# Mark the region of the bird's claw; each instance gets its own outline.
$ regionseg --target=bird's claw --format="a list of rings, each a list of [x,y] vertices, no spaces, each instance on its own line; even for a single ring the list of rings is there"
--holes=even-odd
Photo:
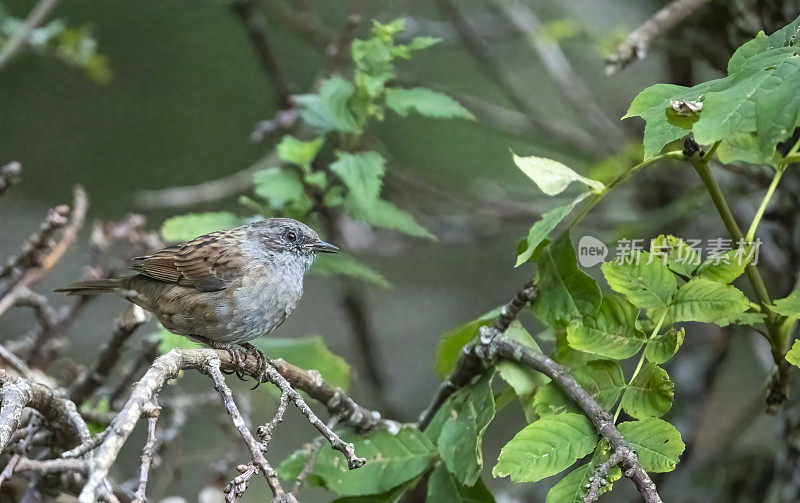
[[[241,345],[248,354],[252,354],[256,357],[257,361],[256,384],[250,389],[254,390],[264,381],[267,373],[267,366],[268,364],[267,359],[263,352],[251,343],[246,342]]]

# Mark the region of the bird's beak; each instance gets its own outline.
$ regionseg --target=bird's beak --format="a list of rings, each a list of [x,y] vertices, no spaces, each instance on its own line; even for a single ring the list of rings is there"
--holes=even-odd
[[[329,243],[320,240],[309,245],[308,248],[313,251],[319,253],[337,253],[339,250],[339,248]]]

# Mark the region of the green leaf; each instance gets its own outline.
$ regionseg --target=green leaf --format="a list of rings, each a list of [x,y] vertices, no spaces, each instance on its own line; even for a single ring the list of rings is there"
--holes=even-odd
[[[580,196],[571,202],[557,207],[544,214],[530,229],[525,243],[525,247],[519,251],[515,268],[526,262],[531,258],[537,248],[550,233],[572,210],[577,204],[585,198],[588,193]]]
[[[162,326],[160,324],[158,333],[159,341],[158,350],[159,354],[164,354],[174,349],[191,349],[200,347],[200,344],[184,336],[172,333]]]
[[[161,235],[165,241],[174,242],[188,241],[206,233],[233,228],[243,223],[242,219],[229,212],[208,212],[204,213],[197,213],[171,217],[164,221],[161,228]]]
[[[610,410],[616,403],[620,394],[625,388],[626,384],[623,372],[618,363],[607,360],[594,360],[574,369],[573,376],[585,391],[591,395],[604,410]],[[565,412],[580,412],[577,407],[560,389],[556,383],[550,382],[539,390],[534,396],[533,405],[535,411],[540,417]]]
[[[761,165],[766,164],[773,165],[777,165],[780,158],[775,152],[774,145],[772,147],[772,153],[764,153],[770,148],[764,148],[760,145],[759,140],[755,133],[735,133],[725,138],[721,143],[716,152],[717,156],[722,163],[728,164],[736,162],[742,162]]]
[[[792,318],[800,318],[800,289],[799,289],[792,292],[788,297],[774,301],[774,306],[772,309],[775,313]]]
[[[672,322],[693,321],[713,323],[718,319],[722,319],[740,314],[750,308],[750,303],[743,293],[732,286],[702,278],[695,278],[680,287],[672,299],[668,317]]]
[[[339,452],[331,449],[322,449],[311,473],[326,488],[342,496],[354,496],[380,494],[389,491],[401,484],[412,479],[428,469],[437,458],[436,448],[428,438],[414,427],[405,425],[395,435],[384,428],[367,434],[358,434],[348,431],[339,433],[344,441],[353,443],[356,455],[366,458],[366,464],[357,470],[349,470],[346,461]]]
[[[754,312],[744,312],[733,315],[716,319],[714,323],[721,327],[724,327],[730,325],[754,326],[756,324],[765,322],[766,316],[764,313]]]
[[[641,308],[662,308],[668,305],[672,294],[676,292],[678,284],[676,276],[665,265],[656,258],[644,251],[640,251],[626,258],[625,263],[605,262],[601,267],[609,286],[614,290],[625,295],[632,304]]]
[[[286,135],[276,147],[279,158],[285,162],[308,168],[318,153],[324,142],[324,138],[320,137],[308,142],[301,141],[290,135]]]
[[[573,182],[580,182],[589,186],[595,193],[601,192],[606,188],[601,182],[584,177],[562,163],[550,159],[533,156],[523,157],[513,154],[513,158],[516,165],[530,178],[534,181],[544,193],[550,196],[556,195],[562,192]]]
[[[439,464],[434,470],[428,481],[428,490],[427,503],[494,503],[495,499],[479,478],[475,485],[471,487],[460,484],[447,469],[443,464]]]
[[[631,416],[638,419],[642,419],[650,417],[659,417],[663,415],[671,408],[674,397],[674,386],[665,370],[651,363],[646,363],[638,374],[625,390],[621,402],[622,408]]]
[[[337,131],[357,134],[361,132],[364,119],[353,112],[349,106],[349,102],[355,91],[355,86],[341,77],[336,76],[325,80],[320,85],[319,94],[310,94],[297,96],[293,99],[302,107],[301,115],[304,121],[321,133],[326,133],[330,131]]]
[[[610,457],[611,450],[607,440],[600,440],[591,460],[587,463],[578,467],[573,470],[551,488],[546,497],[545,503],[584,503],[584,498],[587,492],[587,487],[590,483],[590,479],[594,474],[596,469]],[[605,478],[608,484],[600,486],[598,496],[612,490],[614,482],[620,479],[623,474],[618,466],[613,466],[608,471]]]
[[[708,86],[707,82],[691,88],[668,84],[656,84],[645,89],[634,99],[627,113],[623,118],[639,116],[646,121],[644,133],[644,161],[649,160],[658,155],[666,144],[679,139],[689,134],[693,124],[699,119],[695,113],[690,116],[680,116],[675,113],[670,104],[671,99],[697,100]]]
[[[491,387],[492,375],[487,373],[478,382],[455,393],[435,416],[426,432],[429,438],[436,438],[439,453],[444,463],[460,484],[470,486],[474,485],[480,476],[483,467],[482,446],[483,434],[495,415],[495,406]]]
[[[729,284],[737,278],[742,275],[746,267],[752,258],[751,247],[747,247],[734,250],[730,250],[724,253],[713,255],[709,257],[702,263],[698,269],[695,277],[725,284]]]
[[[445,378],[455,369],[456,363],[460,356],[463,347],[478,336],[481,327],[491,325],[499,314],[499,309],[495,309],[463,325],[444,334],[439,342],[436,353],[435,366],[438,374],[441,378]]]
[[[685,447],[680,434],[670,423],[656,418],[643,419],[645,420],[624,422],[619,425],[618,429],[632,449],[636,452],[639,461],[644,471],[660,473],[672,471],[676,466]]]
[[[502,477],[509,476],[513,482],[534,482],[560,472],[593,450],[597,442],[597,435],[590,421],[584,415],[569,413],[546,416],[527,426],[502,448],[497,464],[492,471],[494,477]]]
[[[422,50],[432,46],[441,42],[443,40],[437,37],[425,36],[414,37],[407,46],[410,50],[415,51]]]
[[[330,169],[340,177],[348,189],[348,199],[360,205],[367,205],[378,199],[381,189],[383,177],[385,173],[385,160],[378,152],[361,152],[356,154],[348,153],[342,154],[337,161],[330,165]]]
[[[304,190],[303,183],[298,173],[291,169],[286,169],[274,167],[259,171],[254,174],[254,191],[256,195],[268,201],[273,208],[280,209],[284,208],[288,203],[296,200],[304,196]]]
[[[341,253],[335,254],[321,254],[317,256],[313,264],[311,271],[324,276],[340,275],[345,276],[378,286],[382,288],[387,288],[389,284],[385,277],[379,272],[360,262],[352,256]]]
[[[534,313],[540,321],[551,327],[562,326],[574,320],[581,320],[583,316],[595,314],[600,307],[602,300],[600,289],[593,279],[578,268],[574,249],[567,234],[561,238],[545,247],[537,259],[539,278],[538,289],[548,294],[538,296],[532,303]]]
[[[424,116],[443,119],[458,118],[476,120],[472,113],[455,100],[445,94],[421,87],[410,88],[412,89],[392,88],[386,89],[386,106],[402,117],[406,117],[411,109]]]
[[[662,364],[671,359],[677,352],[681,346],[684,340],[685,334],[684,328],[677,329],[671,328],[663,333],[653,336],[647,343],[644,354],[645,358],[650,362],[654,364]]]
[[[758,33],[755,38],[740,46],[735,52],[729,61],[727,70],[729,74],[737,72],[754,56],[776,48],[791,46],[797,46],[800,42],[797,35],[800,28],[800,16],[791,23],[772,34],[767,37],[763,30]]]
[[[420,477],[418,477],[402,484],[384,493],[374,495],[352,496],[346,496],[335,499],[330,503],[399,503],[406,492],[410,489],[416,486]],[[320,486],[323,484],[307,484]]]
[[[496,368],[501,377],[514,389],[514,391],[521,399],[532,392],[538,387],[546,383],[547,379],[544,375],[529,368],[520,366],[513,362],[507,361],[501,361],[496,364]],[[519,321],[515,320],[509,327],[503,335],[504,338],[515,341],[536,351],[542,352],[538,345]]]
[[[349,387],[350,377],[350,367],[344,359],[330,352],[326,346],[322,337],[318,336],[308,336],[299,338],[264,337],[255,340],[254,345],[264,352],[270,359],[281,358],[290,363],[306,370],[317,370],[325,381],[346,391]]]
[[[390,202],[383,200],[376,200],[366,204],[348,199],[345,204],[351,215],[355,218],[374,226],[397,231],[416,237],[435,240],[435,237],[426,229],[418,223],[412,215],[400,209]]]
[[[567,340],[571,347],[578,350],[618,360],[629,358],[638,352],[646,340],[645,335],[636,328],[636,320],[640,311],[622,297],[615,295],[605,295],[598,313],[584,317],[582,322],[575,321],[567,327]]]
[[[791,364],[797,367],[800,367],[800,340],[795,340],[790,350],[786,353],[785,359]]]
[[[665,264],[671,270],[676,273],[687,277],[691,276],[700,263],[700,257],[697,253],[691,246],[681,239],[671,235],[665,235],[661,234],[653,242],[651,248],[651,255],[653,259]]]

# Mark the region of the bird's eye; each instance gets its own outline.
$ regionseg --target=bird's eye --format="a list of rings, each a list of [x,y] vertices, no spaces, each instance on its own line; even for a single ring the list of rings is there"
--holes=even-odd
[[[294,242],[297,240],[297,236],[295,232],[291,231],[287,231],[285,235],[286,240],[290,242]]]

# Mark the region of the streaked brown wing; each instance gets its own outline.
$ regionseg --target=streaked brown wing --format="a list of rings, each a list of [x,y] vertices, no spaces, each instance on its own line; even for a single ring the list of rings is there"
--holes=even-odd
[[[182,286],[193,287],[205,292],[223,290],[233,280],[241,275],[242,260],[237,242],[224,230],[197,237],[188,243],[170,246],[148,256],[136,257],[133,261],[140,261],[131,265],[132,269],[141,274],[160,281],[175,283]]]

